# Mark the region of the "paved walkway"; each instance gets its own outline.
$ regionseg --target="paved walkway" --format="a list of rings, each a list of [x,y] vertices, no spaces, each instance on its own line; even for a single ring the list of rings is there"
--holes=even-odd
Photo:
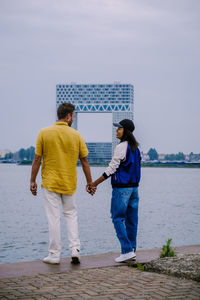
[[[41,264],[45,269],[48,265],[38,262],[31,262],[16,264],[0,265],[0,273],[2,278],[0,282],[0,299],[19,299],[24,300],[35,299],[40,300],[53,299],[51,300],[60,299],[105,299],[139,299],[143,300],[148,299],[186,299],[184,300],[200,299],[200,284],[194,281],[181,279],[175,277],[153,273],[140,271],[130,266],[122,264],[113,266],[105,266],[105,261],[103,258],[109,257],[107,260],[107,265],[112,255],[116,256],[116,254],[104,254],[106,255],[82,257],[82,261],[86,261],[79,266],[71,266],[68,259],[64,259],[59,266],[49,266],[51,269],[46,270],[35,274],[35,269],[32,268],[32,275],[28,270],[28,264],[30,269],[36,264]],[[152,256],[158,256],[159,251],[157,249],[146,251],[137,251],[137,257],[140,257],[140,261],[145,261],[150,260]],[[26,266],[23,264],[27,264],[23,275],[19,274],[11,277],[11,273],[2,275],[2,270],[6,271],[6,265],[11,271],[12,267],[16,270],[16,265],[21,265]],[[200,245],[195,246],[181,247],[176,248],[178,253],[196,253],[200,252]],[[98,268],[93,266],[95,260],[99,262]]]

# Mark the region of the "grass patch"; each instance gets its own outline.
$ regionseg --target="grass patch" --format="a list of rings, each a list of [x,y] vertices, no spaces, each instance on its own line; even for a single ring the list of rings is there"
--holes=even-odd
[[[136,268],[139,270],[144,271],[145,269],[144,265],[140,263],[136,262]]]

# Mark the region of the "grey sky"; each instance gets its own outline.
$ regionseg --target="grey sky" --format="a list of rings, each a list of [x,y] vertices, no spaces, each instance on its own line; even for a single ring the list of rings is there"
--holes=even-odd
[[[136,129],[135,134],[140,143],[142,151],[148,151],[149,147],[154,147],[161,153],[169,153],[181,151],[188,153],[192,151],[196,153],[200,153],[200,140],[199,136],[200,122],[200,101],[199,97],[200,75],[200,0],[194,0],[58,0],[0,0],[0,34],[1,38],[0,59],[0,98],[1,102],[0,117],[0,149],[7,148],[17,150],[21,147],[28,147],[35,144],[36,137],[40,128],[51,125],[55,120],[56,84],[73,82],[80,83],[112,83],[116,81],[135,84],[135,119]],[[98,132],[98,137],[102,132],[102,139],[109,139],[110,130],[99,121],[91,126],[91,132],[88,131],[88,141],[94,136],[95,129],[101,128]],[[86,127],[88,128],[88,120],[85,116]]]

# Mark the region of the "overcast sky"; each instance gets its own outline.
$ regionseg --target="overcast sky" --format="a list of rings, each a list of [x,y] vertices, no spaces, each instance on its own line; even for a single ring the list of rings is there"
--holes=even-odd
[[[0,149],[6,149],[17,150],[22,147],[26,148],[35,144],[36,138],[40,128],[53,124],[55,120],[56,94],[56,83],[112,83],[116,81],[133,84],[135,91],[134,118],[136,129],[135,134],[144,152],[148,151],[150,147],[155,147],[159,153],[175,153],[179,151],[200,153],[200,95],[200,0],[194,0],[50,0],[0,0],[0,102]],[[95,133],[98,129],[98,137],[102,136],[102,141],[111,139],[111,125],[108,117],[105,126],[103,116],[96,118],[97,122],[83,114],[80,119],[79,129],[87,140],[95,139]],[[83,131],[86,124],[87,132]]]

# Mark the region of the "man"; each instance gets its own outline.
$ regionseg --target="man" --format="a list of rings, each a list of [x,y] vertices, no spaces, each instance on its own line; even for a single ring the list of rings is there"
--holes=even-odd
[[[41,161],[43,158],[41,171],[42,179],[42,187],[44,198],[44,204],[49,226],[49,255],[43,259],[43,263],[56,264],[60,263],[61,246],[60,229],[60,203],[62,201],[63,213],[67,223],[67,231],[69,242],[69,248],[71,252],[72,263],[80,263],[80,242],[78,233],[77,210],[75,202],[75,194],[77,183],[77,175],[76,166],[79,157],[80,159],[87,183],[86,188],[87,192],[94,194],[95,189],[90,187],[92,181],[89,163],[87,159],[88,151],[87,147],[80,133],[71,127],[75,117],[75,106],[69,103],[64,103],[59,106],[57,111],[58,121],[52,126],[42,129],[39,133],[36,144],[35,155],[32,167],[30,183],[30,190],[33,195],[37,195],[37,187],[36,178],[40,167]]]

